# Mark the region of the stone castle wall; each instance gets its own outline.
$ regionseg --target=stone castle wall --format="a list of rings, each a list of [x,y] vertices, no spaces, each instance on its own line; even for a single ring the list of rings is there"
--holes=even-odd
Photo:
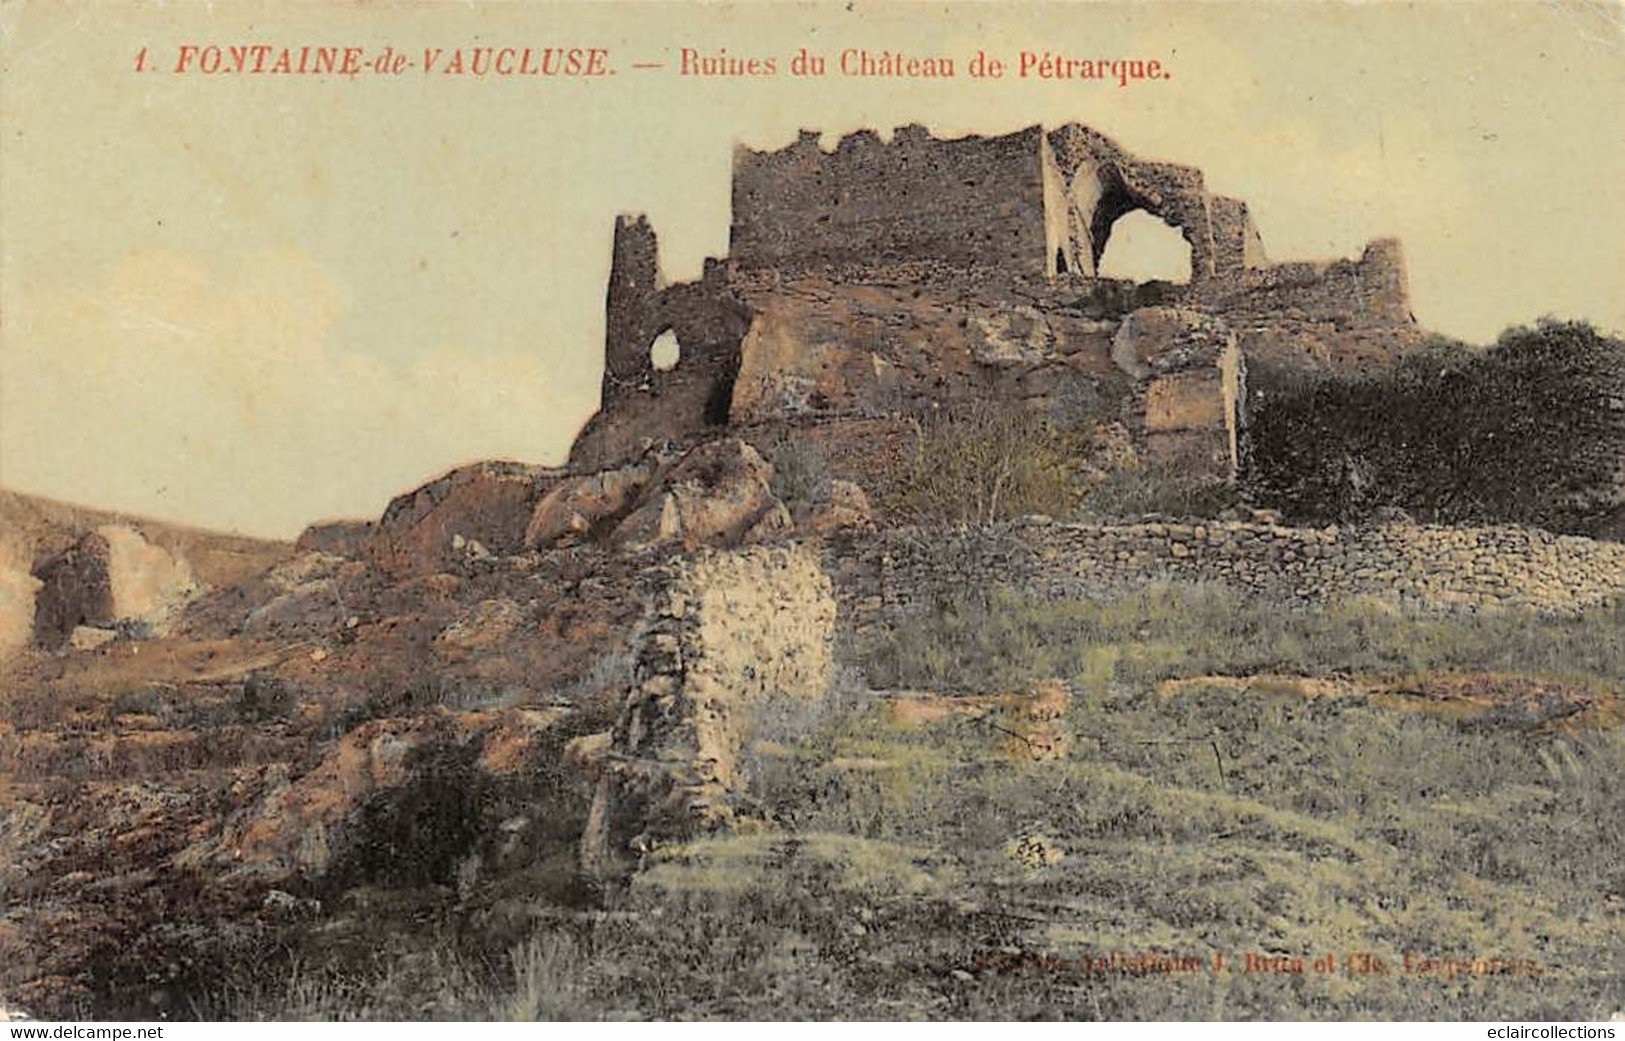
[[[898,129],[889,144],[870,131],[846,136],[830,154],[819,147],[817,134],[807,133],[786,149],[766,153],[740,148],[734,162],[730,257],[744,269],[771,268],[783,273],[929,259],[960,268],[987,267],[1015,275],[1043,276],[1046,271],[1045,207],[1040,162],[1041,130],[1036,127],[1006,136],[937,140],[919,125]]]
[[[730,256],[708,261],[698,281],[667,285],[661,276],[655,232],[642,216],[617,220],[606,306],[605,364],[600,407],[573,444],[569,466],[587,473],[639,455],[651,442],[688,442],[714,428],[810,417],[912,415],[954,397],[1053,397],[1052,387],[1097,378],[1098,349],[1069,350],[1071,332],[1154,303],[1200,311],[1232,325],[1244,358],[1339,370],[1386,362],[1424,340],[1412,319],[1399,243],[1373,242],[1358,260],[1270,265],[1245,202],[1207,193],[1199,169],[1139,159],[1090,128],[1069,124],[1051,131],[1035,126],[1008,135],[939,140],[919,125],[899,128],[888,143],[869,130],[850,135],[826,153],[810,131],[777,152],[737,151],[734,162]],[[1098,277],[1098,264],[1118,218],[1139,209],[1177,227],[1191,248],[1191,283],[1137,285]],[[987,350],[982,333],[1032,311],[1050,339],[1035,350]],[[672,367],[658,368],[650,352],[661,337],[674,337],[681,354]],[[1045,350],[1057,357],[1048,369],[1028,363]],[[948,311],[958,311],[959,329],[945,328]],[[1013,388],[1012,363],[1025,367]]]
[[[1213,227],[1215,250],[1215,270],[1219,272],[1240,271],[1265,268],[1268,264],[1261,237],[1251,218],[1247,204],[1241,200],[1220,196],[1210,198],[1209,212]]]
[[[1359,258],[1321,263],[1292,262],[1247,269],[1199,288],[1191,294],[1188,305],[1220,314],[1241,332],[1243,349],[1250,359],[1289,364],[1316,364],[1345,370],[1389,362],[1426,339],[1412,318],[1408,279],[1401,244],[1391,238],[1370,242]]]
[[[1230,208],[1224,213],[1232,225],[1215,227],[1214,198],[1206,191],[1201,171],[1193,167],[1138,159],[1098,132],[1071,122],[1045,134],[1043,154],[1045,174],[1054,186],[1046,197],[1054,231],[1064,233],[1051,239],[1060,249],[1050,273],[1060,274],[1060,260],[1067,259],[1066,272],[1095,277],[1116,221],[1129,212],[1144,210],[1179,231],[1190,247],[1191,282],[1199,283],[1230,272],[1220,266],[1220,238],[1241,239],[1248,232],[1257,237],[1243,206]],[[1242,260],[1243,253],[1227,241],[1222,251],[1226,259]],[[1065,220],[1053,220],[1059,210]]]
[[[1359,259],[1343,259],[1328,263],[1288,262],[1240,272],[1229,286],[1215,289],[1210,295],[1229,315],[1294,316],[1311,319],[1339,318],[1358,324],[1406,323],[1411,320],[1408,281],[1401,244],[1395,239],[1381,239],[1368,244]]]
[[[1024,595],[1047,599],[1107,599],[1163,582],[1212,583],[1288,605],[1330,604],[1357,595],[1424,610],[1488,610],[1523,607],[1561,615],[1625,597],[1625,545],[1516,527],[1461,528],[1401,526],[1311,529],[1236,523],[1147,523],[1116,526],[1023,521],[981,529],[923,531],[907,529],[848,536],[831,543],[826,563],[839,593],[845,624],[860,628],[893,622],[968,590],[1006,586]]]
[[[700,281],[666,285],[659,269],[657,236],[645,217],[623,216],[617,220],[606,306],[605,361],[600,408],[572,444],[570,467],[578,471],[598,469],[639,454],[646,439],[679,439],[695,431],[726,424],[733,385],[739,366],[741,342],[750,324],[750,312],[730,287],[721,264],[709,261]],[[656,367],[652,352],[657,339],[669,331],[680,349],[675,365],[663,370]]]

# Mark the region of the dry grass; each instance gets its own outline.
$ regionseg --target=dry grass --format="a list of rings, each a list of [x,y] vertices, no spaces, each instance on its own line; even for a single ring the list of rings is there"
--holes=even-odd
[[[1014,406],[978,402],[925,418],[919,425],[914,457],[894,501],[887,504],[889,513],[922,524],[961,523],[984,524],[1032,514],[1063,516],[1070,514],[1082,489],[1077,464],[1080,436],[1059,432],[1045,416]]]
[[[977,690],[963,711],[897,711],[893,698],[845,698],[836,710],[775,734],[772,753],[753,758],[752,800],[765,809],[748,831],[661,850],[609,906],[495,956],[464,955],[424,985],[421,958],[377,965],[364,987],[302,982],[281,1014],[368,1018],[557,1016],[664,1018],[1532,1019],[1602,1017],[1625,1002],[1623,907],[1625,903],[1625,733],[1612,729],[1567,733],[1510,719],[1395,712],[1373,691],[1376,674],[1435,695],[1621,688],[1618,616],[1604,611],[1576,619],[1403,617],[1359,603],[1316,615],[1272,616],[1210,591],[1167,589],[1117,604],[1029,604],[1009,596],[976,601],[905,628],[870,658],[896,684]],[[1007,755],[998,707],[1046,676],[1063,679],[1073,696],[1045,700],[1068,739],[1066,754],[1038,761]],[[1087,959],[1112,953],[1188,957],[1198,969],[1179,973],[1089,972]],[[1465,970],[1444,978],[1427,959],[1464,959]],[[1278,959],[1270,971],[1245,971],[1247,955]],[[1345,959],[1363,952],[1383,962],[1378,974]],[[1311,968],[1325,954],[1337,959],[1330,973]]]

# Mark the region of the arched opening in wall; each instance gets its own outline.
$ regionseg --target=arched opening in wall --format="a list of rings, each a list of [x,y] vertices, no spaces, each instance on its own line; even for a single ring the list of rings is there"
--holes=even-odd
[[[650,347],[650,363],[656,371],[669,371],[677,365],[681,357],[681,346],[674,331],[668,328],[656,336]]]
[[[1056,274],[1066,274],[1068,271],[1068,266],[1063,248],[1057,248],[1055,252],[1054,262]]]
[[[1098,268],[1101,277],[1144,282],[1156,280],[1174,283],[1189,283],[1191,275],[1190,245],[1178,230],[1144,210],[1134,210],[1119,218],[1112,226]]]

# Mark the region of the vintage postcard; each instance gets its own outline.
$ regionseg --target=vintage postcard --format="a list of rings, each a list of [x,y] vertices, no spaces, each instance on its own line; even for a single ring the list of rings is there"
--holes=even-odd
[[[664,3],[0,0],[0,1018],[19,1022],[651,1020],[1488,1021],[1493,1036],[1610,1038],[1625,1004],[1625,6],[1593,0],[1516,3]]]

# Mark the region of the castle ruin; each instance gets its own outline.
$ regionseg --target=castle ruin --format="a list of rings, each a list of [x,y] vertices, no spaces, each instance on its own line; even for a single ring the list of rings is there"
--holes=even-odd
[[[1246,364],[1261,362],[1345,370],[1390,359],[1423,340],[1411,314],[1401,248],[1395,240],[1373,241],[1357,260],[1271,264],[1245,201],[1210,193],[1198,168],[1140,159],[1089,127],[1071,125],[944,140],[915,124],[897,129],[888,141],[871,131],[852,133],[827,152],[811,130],[776,152],[736,149],[728,257],[707,260],[700,280],[667,285],[659,269],[657,233],[641,215],[617,219],[607,299],[605,361],[600,408],[571,449],[570,467],[578,472],[614,465],[658,442],[689,443],[720,427],[770,428],[790,424],[840,442],[840,425],[863,424],[864,438],[886,433],[890,421],[964,400],[997,397],[1063,413],[1116,380],[1132,382],[1129,428],[1161,454],[1224,476],[1236,472]],[[1103,277],[1099,267],[1117,221],[1140,210],[1176,229],[1190,249],[1189,282],[1134,282]],[[657,341],[676,359],[658,358]],[[868,465],[887,466],[884,451]]]

